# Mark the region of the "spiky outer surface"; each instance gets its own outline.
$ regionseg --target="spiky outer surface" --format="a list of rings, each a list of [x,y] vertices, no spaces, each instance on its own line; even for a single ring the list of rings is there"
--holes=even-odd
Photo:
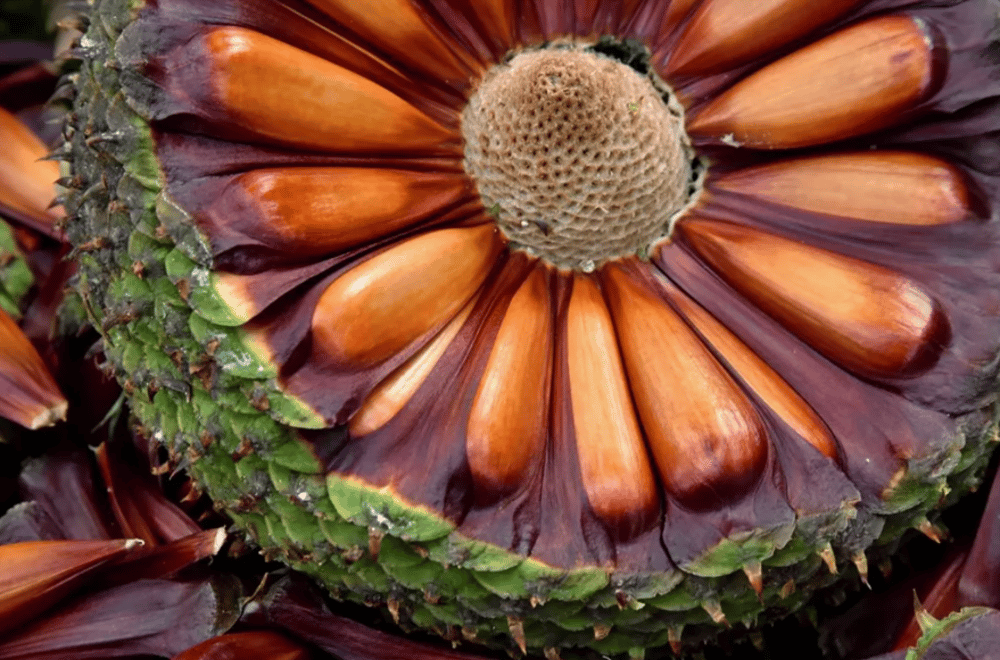
[[[169,199],[155,151],[155,131],[141,114],[142,103],[129,96],[126,77],[142,75],[122,62],[124,30],[144,4],[139,0],[98,0],[79,51],[83,63],[74,80],[78,95],[66,129],[78,188],[67,196],[68,232],[81,267],[78,288],[141,425],[168,450],[173,463],[192,472],[216,502],[269,555],[317,578],[339,599],[387,607],[404,628],[429,628],[451,639],[470,639],[515,650],[522,636],[529,649],[585,647],[607,655],[633,654],[680,639],[696,644],[721,630],[709,613],[747,623],[800,608],[814,589],[835,580],[823,565],[822,552],[829,547],[846,575],[857,577],[849,562],[862,560],[867,547],[892,542],[941,502],[953,500],[977,481],[997,430],[993,409],[968,414],[963,432],[942,440],[915,459],[879,505],[862,504],[798,518],[791,528],[726,540],[680,571],[632,575],[601,566],[563,570],[460,535],[446,518],[358,481],[323,473],[321,462],[296,429],[316,425],[304,405],[282,393],[276,382],[277,368],[254,355],[238,328],[219,326],[192,310],[191,298],[209,278],[213,266],[186,212]],[[765,586],[760,601],[740,569],[762,562]]]

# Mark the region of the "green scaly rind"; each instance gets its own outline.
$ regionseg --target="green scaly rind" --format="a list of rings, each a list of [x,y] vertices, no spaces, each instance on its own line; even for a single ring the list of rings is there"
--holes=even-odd
[[[122,32],[144,5],[142,0],[98,0],[81,47],[83,63],[76,77],[78,97],[66,131],[74,153],[74,172],[85,184],[68,195],[69,239],[79,247],[79,291],[93,321],[104,335],[105,350],[129,394],[134,413],[151,435],[167,447],[175,464],[187,468],[262,550],[319,579],[339,598],[370,605],[390,605],[404,627],[430,628],[451,639],[468,638],[513,649],[508,621],[522,621],[528,648],[585,646],[605,654],[638,656],[642,648],[663,645],[682,630],[685,641],[695,643],[719,632],[702,606],[717,607],[733,622],[755,623],[763,609],[740,569],[758,562],[764,565],[765,587],[762,596],[771,616],[801,607],[813,589],[833,581],[816,554],[832,541],[843,563],[881,537],[888,541],[923,518],[947,493],[963,492],[982,469],[997,424],[971,420],[969,427],[990,430],[944,440],[927,458],[916,462],[878,510],[860,507],[800,516],[793,528],[768,530],[724,541],[684,567],[688,573],[637,575],[610,573],[599,567],[564,571],[464,536],[439,515],[352,479],[326,474],[294,428],[316,428],[318,418],[306,405],[283,394],[274,382],[277,368],[252,350],[239,326],[245,315],[226,307],[214,293],[208,247],[185,212],[166,193],[141,103],[124,93],[121,77],[140,75],[123,68],[116,52]],[[789,582],[799,586],[791,596],[781,588]],[[102,236],[106,243],[94,249],[93,238]]]
[[[0,308],[17,320],[21,317],[21,311],[24,298],[34,282],[34,277],[15,239],[12,228],[9,224],[0,219]]]
[[[933,644],[948,635],[958,626],[973,619],[987,615],[995,611],[988,607],[974,606],[976,607],[966,607],[939,620],[935,619],[925,612],[918,612],[917,616],[923,627],[923,633],[916,645],[908,650],[904,660],[919,660],[927,655]]]

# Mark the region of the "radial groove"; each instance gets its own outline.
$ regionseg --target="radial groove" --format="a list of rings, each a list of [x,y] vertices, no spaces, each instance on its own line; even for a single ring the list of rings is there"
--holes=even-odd
[[[460,0],[428,0],[441,17],[441,23],[451,30],[456,31],[468,41],[470,47],[478,53],[481,62],[485,65],[498,61],[515,46],[514,30],[517,10],[514,0],[482,0],[474,5]]]

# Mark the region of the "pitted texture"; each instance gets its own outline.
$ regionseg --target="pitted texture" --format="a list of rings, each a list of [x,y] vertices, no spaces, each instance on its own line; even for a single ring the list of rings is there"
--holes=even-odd
[[[563,268],[588,271],[611,259],[638,253],[666,234],[671,216],[685,205],[690,194],[692,152],[684,130],[681,111],[667,105],[650,79],[618,61],[578,48],[556,48],[524,52],[490,71],[464,110],[465,168],[477,183],[482,200],[512,244]]]

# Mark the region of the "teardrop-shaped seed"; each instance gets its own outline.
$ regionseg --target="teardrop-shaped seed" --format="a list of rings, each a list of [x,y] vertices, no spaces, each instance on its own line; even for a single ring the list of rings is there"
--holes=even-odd
[[[206,57],[205,90],[193,94],[210,116],[220,116],[240,135],[257,136],[268,141],[315,150],[358,153],[391,153],[436,150],[455,139],[454,135],[403,100],[370,80],[326,60],[254,31],[235,27],[221,27],[210,30],[201,40],[192,41],[180,55],[195,60]]]
[[[751,402],[697,336],[667,303],[633,281],[622,267],[610,266],[604,270],[609,300],[636,407],[663,483],[667,490],[686,505],[696,508],[724,504],[724,498],[741,496],[758,479],[765,464],[768,442],[765,429]]]
[[[313,315],[312,324],[314,343],[336,362],[353,367],[368,367],[382,362],[397,353],[422,336],[439,328],[455,315],[481,285],[494,263],[501,247],[499,233],[491,223],[473,227],[445,229],[429,232],[407,240],[357,265],[335,280],[320,297]]]
[[[435,28],[431,27],[425,20],[428,14],[410,0],[367,0],[362,3],[339,0],[309,0],[309,2],[335,19],[372,47],[388,54],[392,58],[431,76],[436,80],[457,82],[468,80],[477,69],[468,58],[462,58],[463,48],[457,43],[450,48]]]
[[[931,40],[916,19],[902,16],[889,16],[870,20],[843,30],[787,56],[742,80],[698,112],[689,123],[688,130],[694,136],[712,137],[755,148],[782,149],[810,146],[848,138],[886,127],[899,120],[899,116],[915,106],[930,91],[933,81],[933,48]]]
[[[663,285],[671,300],[682,314],[727,362],[752,391],[791,428],[820,452],[833,459],[837,453],[837,446],[828,428],[808,403],[800,397],[796,391],[762,359],[736,336],[703,308],[669,282],[663,281]]]
[[[567,315],[566,337],[570,395],[578,458],[585,492],[592,509],[610,527],[626,538],[652,526],[659,509],[655,479],[633,406],[620,355],[611,317],[596,283],[588,277],[578,276],[574,280]]]
[[[877,377],[901,376],[924,367],[946,321],[932,297],[915,282],[881,266],[745,227],[710,220],[692,219],[679,225],[683,234],[704,258],[719,271],[731,285],[790,330],[830,359],[859,374]]]
[[[541,459],[547,431],[548,390],[552,367],[553,332],[548,289],[544,269],[536,267],[514,295],[501,324],[474,399],[467,427],[467,455],[471,471],[478,487],[489,492],[507,493],[521,485]]]
[[[30,429],[36,429],[51,425],[66,418],[68,403],[37,351],[7,312],[0,308],[0,416]]]
[[[209,207],[206,230],[210,235],[215,230],[238,233],[270,248],[287,251],[296,257],[328,254],[370,241],[407,227],[457,202],[470,191],[467,176],[373,168],[302,168],[258,169],[236,177]]]
[[[674,50],[674,55],[667,66],[670,73],[684,75],[714,73],[745,63],[801,37],[841,16],[858,4],[861,0],[756,0],[749,2],[742,0],[707,0],[699,8],[685,28]]]
[[[58,162],[43,160],[48,154],[48,149],[34,134],[11,113],[0,107],[0,141],[3,145],[0,155],[0,207],[5,206],[14,211],[30,218],[41,225],[50,226],[61,213],[48,210],[56,194],[54,186],[60,175]]]
[[[431,373],[467,319],[477,298],[473,297],[445,327],[431,341],[399,367],[388,377],[378,384],[349,422],[349,429],[352,437],[360,437],[374,432],[390,421],[410,400]]]
[[[876,151],[815,156],[786,160],[736,171],[722,176],[711,187],[813,212],[875,222],[914,225],[935,225],[959,221],[971,216],[968,192],[962,174],[957,168],[938,158],[916,153]]]

